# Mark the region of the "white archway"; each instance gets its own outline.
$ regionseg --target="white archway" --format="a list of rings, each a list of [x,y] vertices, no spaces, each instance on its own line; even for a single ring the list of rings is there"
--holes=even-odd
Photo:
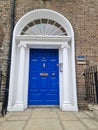
[[[35,10],[28,13],[21,18],[16,25],[13,34],[13,42],[12,51],[11,66],[10,79],[9,90],[8,109],[10,111],[22,111],[27,108],[28,104],[27,105],[28,95],[28,81],[29,61],[29,52],[30,48],[55,48],[59,49],[59,63],[62,70],[59,71],[60,78],[59,80],[60,86],[59,84],[60,96],[60,104],[59,106],[62,110],[67,111],[76,111],[78,110],[77,103],[77,99],[76,82],[75,65],[75,61],[74,36],[74,32],[72,27],[70,23],[65,17],[58,13],[54,11],[46,9],[38,9],[40,10]],[[27,29],[24,29],[27,25],[33,21],[36,20],[41,20],[39,19],[43,19],[48,21],[51,20],[58,24],[60,24],[56,26],[60,29],[59,33],[63,32],[65,34],[63,35],[58,35],[58,33],[55,34],[57,35],[53,35],[53,31],[51,35],[47,35],[47,33],[43,33],[34,35],[26,35],[26,33],[22,33],[23,29],[26,31]]]

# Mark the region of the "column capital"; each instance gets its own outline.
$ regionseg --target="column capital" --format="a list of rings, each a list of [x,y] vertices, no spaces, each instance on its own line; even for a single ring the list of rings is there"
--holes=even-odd
[[[61,45],[61,49],[68,48],[70,48],[70,44],[69,46],[68,42],[66,42]]]
[[[20,42],[17,47],[19,48],[24,47],[22,48],[27,48],[27,44],[24,42]]]

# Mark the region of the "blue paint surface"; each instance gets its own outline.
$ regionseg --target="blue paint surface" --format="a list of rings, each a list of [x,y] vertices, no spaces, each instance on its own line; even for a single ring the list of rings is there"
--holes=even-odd
[[[58,50],[56,49],[30,49],[30,53],[29,72],[29,81],[28,98],[28,105],[59,105],[59,70],[58,65],[59,61],[58,56]]]

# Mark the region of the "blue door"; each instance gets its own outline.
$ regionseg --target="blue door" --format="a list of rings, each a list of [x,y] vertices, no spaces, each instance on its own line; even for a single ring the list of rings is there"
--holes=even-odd
[[[28,98],[28,105],[59,105],[59,73],[58,62],[59,62],[58,55],[58,50],[56,49],[30,49],[30,62],[29,69],[30,67],[29,77],[29,81]]]

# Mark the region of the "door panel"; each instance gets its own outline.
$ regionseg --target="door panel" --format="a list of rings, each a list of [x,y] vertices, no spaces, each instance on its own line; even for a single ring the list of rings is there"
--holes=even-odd
[[[58,50],[56,49],[30,49],[30,64],[29,69],[30,67],[29,77],[29,81],[28,98],[28,105],[58,105],[59,103],[59,75],[58,60],[59,62],[58,55]]]

